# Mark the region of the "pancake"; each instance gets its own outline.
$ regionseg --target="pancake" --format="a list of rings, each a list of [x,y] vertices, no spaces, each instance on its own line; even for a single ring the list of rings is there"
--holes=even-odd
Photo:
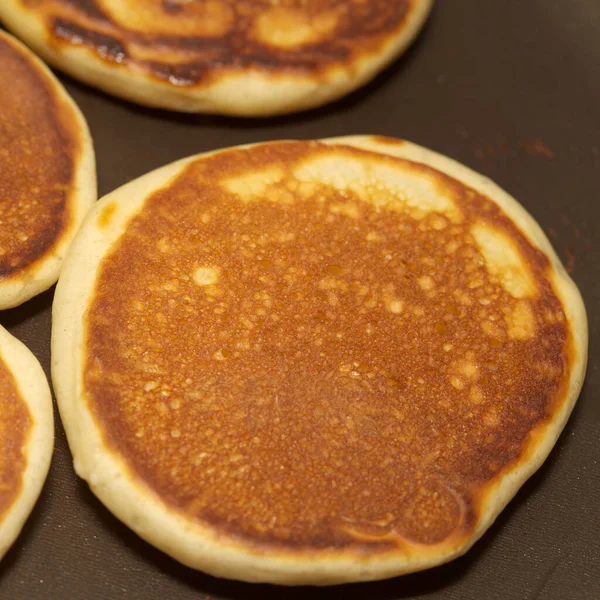
[[[3,0],[0,6],[0,19],[50,63],[79,79],[109,93],[144,105],[181,111],[250,116],[282,114],[320,106],[341,97],[366,83],[407,48],[424,24],[434,0],[289,0],[278,2],[271,0],[55,0]]]
[[[42,62],[16,40],[0,31],[0,130],[2,142],[0,152],[0,309],[14,307],[47,289],[56,282],[65,253],[86,211],[96,199],[94,155],[90,136],[84,118],[64,89]]]
[[[39,495],[49,468],[53,446],[53,417],[51,395],[45,375],[36,358],[23,344],[0,326],[0,438],[2,442],[0,448],[0,559],[4,556],[19,534]]]
[[[371,137],[353,137],[317,142],[275,142],[226,150],[180,161],[149,174],[108,195],[91,211],[67,258],[55,295],[52,338],[53,382],[76,469],[103,503],[143,538],[185,564],[221,577],[286,584],[327,584],[378,579],[427,568],[461,555],[479,538],[526,479],[540,466],[556,441],[576,401],[584,375],[587,353],[587,319],[581,298],[538,225],[518,203],[486,178],[430,151],[402,141]]]

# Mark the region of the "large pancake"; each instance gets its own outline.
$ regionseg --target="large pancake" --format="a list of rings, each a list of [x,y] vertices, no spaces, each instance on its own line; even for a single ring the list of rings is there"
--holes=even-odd
[[[466,552],[548,455],[576,401],[584,375],[587,352],[587,319],[581,297],[538,226],[518,203],[484,177],[430,151],[397,140],[359,137],[319,142],[278,142],[228,150],[184,160],[146,175],[104,198],[91,212],[69,254],[57,288],[53,316],[53,381],[76,469],[107,507],[141,536],[184,563],[216,575],[253,581],[320,584],[384,578],[436,565]]]
[[[25,346],[0,326],[0,542],[0,560],[4,555],[20,532],[38,497],[47,474],[52,454],[54,434],[52,404],[49,387],[44,373],[37,360]]]
[[[62,86],[40,60],[13,38],[0,32],[0,309],[13,307],[50,287],[57,280],[64,255],[85,213],[96,198],[94,157],[91,140],[85,120]]]
[[[426,20],[434,0],[288,0],[280,2],[264,0],[1,0],[0,18],[49,62],[81,80],[108,92],[145,105],[190,112],[202,112],[252,116],[286,113],[318,106],[336,99],[363,85],[408,47]]]

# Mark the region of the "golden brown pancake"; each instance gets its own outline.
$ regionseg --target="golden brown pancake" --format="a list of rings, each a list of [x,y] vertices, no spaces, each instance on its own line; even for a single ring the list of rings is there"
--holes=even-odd
[[[53,422],[50,392],[44,373],[34,356],[18,341],[0,326],[0,440],[2,440],[0,454],[0,560],[10,547],[19,533],[39,494],[47,473],[52,453],[53,439]]]
[[[587,356],[587,325],[582,300],[538,226],[520,205],[488,180],[430,151],[397,140],[358,137],[320,142],[278,142],[228,150],[184,160],[150,174],[110,194],[91,212],[72,250],[57,289],[53,318],[53,382],[77,470],[108,508],[143,537],[186,564],[219,576],[255,581],[321,584],[389,577],[439,564],[467,551],[551,450],[579,394]]]
[[[4,0],[0,6],[0,18],[49,62],[88,83],[115,95],[146,105],[191,112],[206,112],[253,116],[286,113],[318,106],[336,99],[363,85],[406,49],[421,29],[434,0],[288,0],[281,2],[266,0],[48,0]]]
[[[13,38],[0,31],[0,131],[3,137],[0,154],[0,309],[15,306],[50,287],[57,279],[64,254],[87,209],[95,199],[95,177],[93,152],[87,126],[79,111],[60,84],[42,63],[28,50]]]
[[[22,472],[25,466],[25,459],[23,451],[31,423],[29,412],[25,403],[21,397],[13,376],[4,363],[0,361],[0,413],[2,417],[0,424],[0,435],[3,442],[3,451],[0,455],[0,521],[1,521],[19,493],[22,486]]]

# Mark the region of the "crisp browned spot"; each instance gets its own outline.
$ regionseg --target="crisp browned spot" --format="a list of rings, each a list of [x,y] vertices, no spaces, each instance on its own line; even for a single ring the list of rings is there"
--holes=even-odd
[[[0,357],[0,438],[1,442],[0,461],[0,521],[19,493],[22,483],[22,474],[26,466],[26,458],[23,452],[31,422],[28,409],[20,395],[13,376]]]
[[[531,430],[554,412],[569,370],[570,335],[560,304],[547,279],[548,261],[489,200],[425,166],[353,149],[301,142],[271,144],[246,150],[235,150],[193,163],[167,187],[154,193],[102,264],[87,321],[85,385],[91,407],[111,446],[173,509],[251,543],[307,548],[356,547],[377,551],[401,546],[406,540],[429,545],[469,533],[476,524],[481,490],[521,455]],[[507,286],[503,269],[520,274],[516,261],[494,263],[488,232],[500,232],[522,259],[529,288]]]
[[[287,0],[281,3],[265,0],[87,0],[21,0],[24,6],[42,15],[54,40],[88,47],[104,60],[133,65],[162,80],[178,85],[196,85],[219,73],[255,68],[277,73],[289,71],[319,73],[333,66],[349,65],[359,57],[375,53],[404,30],[409,14],[415,10],[415,0],[377,0],[340,2],[336,0]]]
[[[1,134],[0,155],[0,280],[7,278],[30,266],[52,249],[70,223],[69,204],[74,164],[78,151],[77,136],[67,110],[52,88],[47,78],[31,60],[0,33],[0,130]]]
[[[372,136],[372,141],[380,145],[387,145],[398,148],[405,145],[405,141],[400,139],[387,137],[383,136]]]
[[[111,223],[117,207],[115,203],[111,202],[104,206],[100,212],[97,222],[98,226],[102,229],[109,227]]]

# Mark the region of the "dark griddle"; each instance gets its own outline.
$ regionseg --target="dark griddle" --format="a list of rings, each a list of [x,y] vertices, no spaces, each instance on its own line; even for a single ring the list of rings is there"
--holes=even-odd
[[[281,138],[316,138],[355,133],[373,133],[406,138],[448,155],[488,175],[519,199],[541,224],[582,290],[589,314],[591,341],[587,381],[571,420],[547,462],[523,488],[487,534],[465,557],[431,571],[379,583],[345,586],[336,590],[303,588],[293,590],[221,581],[183,567],[137,538],[99,503],[74,473],[62,426],[57,418],[56,450],[49,478],[35,510],[18,541],[0,565],[0,598],[5,600],[60,599],[104,600],[122,598],[130,600],[252,599],[305,598],[472,600],[595,600],[600,598],[600,385],[598,344],[600,292],[600,203],[598,182],[600,171],[600,0],[438,0],[429,25],[408,54],[367,88],[330,107],[291,117],[252,121],[201,116],[184,116],[139,108],[62,78],[88,119],[95,142],[101,195],[148,171],[182,157],[224,146]],[[48,372],[52,290],[20,307],[0,314],[0,323],[30,346]]]

